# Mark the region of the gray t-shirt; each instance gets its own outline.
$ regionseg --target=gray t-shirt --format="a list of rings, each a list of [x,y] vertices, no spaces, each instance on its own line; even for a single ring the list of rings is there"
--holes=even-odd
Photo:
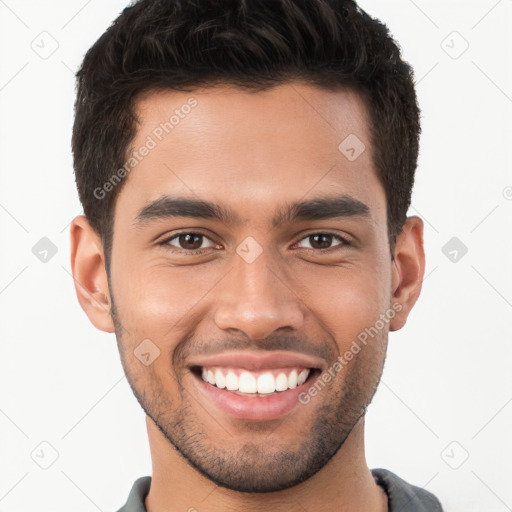
[[[385,491],[388,496],[388,506],[389,512],[443,512],[442,506],[437,498],[431,493],[421,488],[409,484],[392,472],[381,468],[371,470],[375,480]],[[126,503],[118,512],[147,512],[144,504],[145,498],[150,489],[151,477],[147,476],[137,479],[134,483]]]

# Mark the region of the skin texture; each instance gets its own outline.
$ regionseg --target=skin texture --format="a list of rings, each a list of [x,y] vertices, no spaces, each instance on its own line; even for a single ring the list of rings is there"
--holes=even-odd
[[[94,326],[106,332],[115,332],[127,379],[146,413],[154,476],[146,504],[149,512],[195,508],[203,512],[222,510],[286,511],[300,506],[309,511],[387,511],[387,499],[370,474],[364,456],[364,414],[377,388],[385,360],[388,332],[402,328],[420,293],[425,266],[422,219],[408,217],[391,261],[387,231],[385,193],[373,167],[365,106],[358,95],[349,91],[328,91],[294,81],[263,92],[250,92],[227,86],[184,92],[164,91],[145,94],[136,105],[140,123],[133,148],[140,148],[158,125],[193,97],[198,103],[131,171],[116,201],[110,283],[106,276],[101,240],[82,215],[74,219],[71,228],[71,262],[79,302]],[[282,418],[270,421],[244,421],[224,415],[199,389],[189,366],[192,357],[235,350],[301,352],[321,358],[323,370],[330,368],[366,328],[372,326],[391,308],[395,314],[307,405],[299,405]],[[212,201],[234,211],[241,221],[233,224],[213,219],[174,217],[135,223],[140,208],[165,195]],[[370,215],[288,222],[271,225],[276,212],[292,202],[345,195],[367,204]],[[367,149],[352,162],[337,147],[351,133],[365,143]],[[133,352],[144,339],[150,339],[161,353],[149,366],[143,365]],[[235,250],[250,235],[263,250],[253,263],[246,262]],[[164,245],[157,244],[180,232],[205,235],[193,242],[176,238]],[[320,242],[310,235],[323,233],[336,235]],[[189,254],[199,246],[204,254]],[[335,237],[347,237],[350,246]]]

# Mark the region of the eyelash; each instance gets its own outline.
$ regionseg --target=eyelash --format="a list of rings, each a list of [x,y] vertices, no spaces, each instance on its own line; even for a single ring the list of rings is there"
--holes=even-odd
[[[203,233],[191,231],[186,231],[178,233],[159,242],[158,243],[159,246],[169,246],[173,252],[184,253],[191,255],[201,255],[212,248],[190,250],[177,248],[168,244],[173,240],[178,238],[183,235],[198,235],[209,240],[210,241],[215,243],[213,240]],[[351,242],[346,238],[338,234],[322,231],[307,234],[297,242],[297,244],[310,237],[317,235],[328,235],[342,242],[342,246],[352,246]],[[336,249],[336,247],[329,247],[331,248],[324,249],[304,248],[308,251],[312,251],[316,253],[325,253]]]

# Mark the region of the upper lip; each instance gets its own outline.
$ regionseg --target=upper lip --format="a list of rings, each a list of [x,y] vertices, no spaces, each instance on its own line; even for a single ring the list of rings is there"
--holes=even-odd
[[[288,367],[321,368],[324,366],[323,360],[300,353],[277,351],[266,352],[254,351],[241,351],[239,352],[232,352],[209,356],[193,358],[190,362],[190,366],[212,367],[216,366],[237,367],[249,370],[255,370]]]

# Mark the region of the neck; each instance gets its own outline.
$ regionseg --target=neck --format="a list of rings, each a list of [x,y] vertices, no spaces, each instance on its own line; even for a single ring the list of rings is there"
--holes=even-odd
[[[152,459],[153,472],[150,490],[145,501],[148,512],[170,512],[196,509],[201,512],[206,512],[250,510],[254,512],[263,512],[270,509],[274,512],[288,512],[291,504],[295,508],[301,508],[310,512],[336,512],[357,510],[361,512],[387,512],[387,497],[383,490],[376,484],[366,463],[364,449],[364,417],[360,419],[343,445],[329,462],[311,478],[291,488],[281,491],[269,493],[244,493],[220,487],[199,473],[178,453],[148,416],[146,420]]]

